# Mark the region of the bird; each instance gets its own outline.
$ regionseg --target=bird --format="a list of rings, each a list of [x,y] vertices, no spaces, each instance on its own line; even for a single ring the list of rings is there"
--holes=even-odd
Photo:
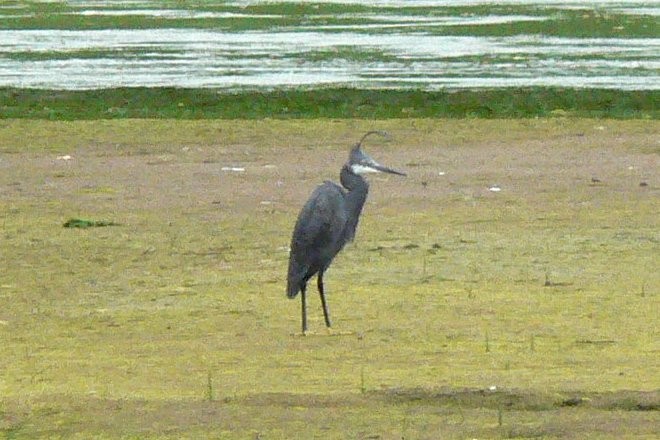
[[[362,144],[367,137],[375,134],[388,138],[387,132],[373,130],[368,132],[352,147],[347,161],[340,170],[340,185],[330,181],[325,181],[314,190],[297,217],[291,240],[287,280],[287,298],[294,299],[300,292],[302,305],[302,334],[307,334],[306,295],[307,282],[317,274],[317,285],[321,300],[326,328],[331,329],[331,322],[324,290],[323,278],[324,274],[337,254],[346,244],[354,240],[360,216],[368,194],[369,185],[363,175],[367,173],[385,173],[403,176],[407,174],[379,164],[362,150]]]

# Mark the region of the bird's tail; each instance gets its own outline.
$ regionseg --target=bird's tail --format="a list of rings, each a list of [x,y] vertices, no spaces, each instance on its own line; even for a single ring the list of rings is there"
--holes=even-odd
[[[286,296],[291,299],[295,298],[300,290],[300,282],[296,276],[289,275],[286,282]]]
[[[291,299],[295,298],[301,289],[301,285],[304,279],[305,274],[307,269],[304,265],[300,265],[292,252],[290,255],[288,270],[287,275],[287,297]],[[294,247],[292,244],[292,248]]]
[[[287,296],[290,300],[291,299],[295,298],[300,290],[300,286],[299,283],[295,282],[295,280],[289,279],[287,283]]]

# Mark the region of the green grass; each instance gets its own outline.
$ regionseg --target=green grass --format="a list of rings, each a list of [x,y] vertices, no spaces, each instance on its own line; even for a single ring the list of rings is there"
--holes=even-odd
[[[420,29],[434,34],[463,36],[467,35],[500,37],[501,36],[530,35],[538,35],[569,38],[655,38],[660,32],[660,26],[653,16],[613,14],[594,10],[571,10],[543,11],[552,15],[550,19],[538,21],[518,21],[510,23],[451,26],[440,28],[425,28],[420,24]]]
[[[658,371],[658,242],[657,122],[557,118],[529,120],[161,120],[77,121],[7,120],[0,122],[0,341],[0,438],[427,438],[654,438],[658,432],[660,375]],[[309,296],[311,337],[299,336],[299,302],[285,299],[286,248],[298,209],[318,182],[335,178],[352,142],[371,128],[388,130],[395,140],[387,144],[371,141],[364,146],[376,159],[409,172],[407,178],[371,178],[372,186],[355,242],[341,253],[325,277],[335,330],[353,334],[326,336],[317,295]],[[119,222],[119,226],[75,229],[61,227],[69,217]],[[244,165],[245,173],[222,172],[224,165]],[[504,191],[492,194],[484,188],[498,182]],[[73,157],[67,162],[56,158],[65,152]]]
[[[23,61],[61,60],[72,59],[106,59],[119,58],[123,59],[130,58],[145,58],[145,53],[144,49],[124,49],[120,50],[112,49],[82,49],[80,50],[70,50],[39,52],[35,51],[15,52],[3,54],[5,58],[14,60]],[[161,56],[170,53],[174,53],[177,51],[161,49],[158,54]]]
[[[564,37],[655,38],[660,31],[660,26],[653,16],[619,14],[591,8],[575,9],[557,9],[545,7],[489,5],[458,7],[410,7],[396,8],[338,4],[301,4],[297,2],[280,2],[238,7],[215,2],[162,2],[160,7],[181,10],[238,13],[246,16],[206,18],[165,18],[136,15],[106,16],[83,16],[75,14],[79,9],[62,3],[28,3],[29,7],[1,10],[7,17],[0,16],[0,29],[119,29],[194,28],[223,28],[231,31],[272,29],[278,27],[290,27],[324,25],[358,25],[381,22],[379,20],[352,16],[352,14],[383,14],[417,16],[469,16],[514,15],[546,16],[550,18],[542,21],[513,22],[509,24],[445,26],[426,27],[421,22],[419,26],[398,30],[402,32],[430,32],[442,35],[508,36],[526,34]],[[370,32],[358,28],[354,32]],[[10,17],[21,14],[30,16],[22,17]],[[270,17],[258,17],[260,13]],[[107,8],[121,10],[126,8]]]
[[[253,91],[230,93],[209,89],[151,88],[127,88],[86,91],[56,91],[6,88],[0,90],[0,117],[60,120],[93,119],[152,118],[184,119],[341,118],[383,119],[394,118],[462,118],[466,117],[489,118],[525,118],[563,116],[602,118],[658,118],[657,104],[660,100],[660,91],[630,91],[545,88],[429,92],[415,91],[336,89]]]
[[[395,62],[398,58],[393,55],[388,54],[381,50],[374,49],[372,50],[363,50],[348,46],[321,51],[311,51],[304,54],[294,53],[293,56],[301,59],[315,62],[322,61],[345,60],[350,61],[373,62]]]

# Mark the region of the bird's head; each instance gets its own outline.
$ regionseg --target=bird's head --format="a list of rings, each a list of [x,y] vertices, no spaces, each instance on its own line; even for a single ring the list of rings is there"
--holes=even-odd
[[[354,145],[350,153],[346,167],[350,169],[351,172],[357,175],[380,172],[405,176],[406,174],[382,165],[374,160],[361,149],[361,145],[365,138],[373,134],[377,134],[389,139],[390,137],[388,133],[383,131],[369,131],[362,137],[358,143]]]

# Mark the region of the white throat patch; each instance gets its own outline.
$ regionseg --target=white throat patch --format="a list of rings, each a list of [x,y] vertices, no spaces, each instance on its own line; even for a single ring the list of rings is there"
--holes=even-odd
[[[350,166],[353,173],[358,175],[368,173],[376,173],[380,171],[376,169],[369,166],[358,164],[354,164]]]

